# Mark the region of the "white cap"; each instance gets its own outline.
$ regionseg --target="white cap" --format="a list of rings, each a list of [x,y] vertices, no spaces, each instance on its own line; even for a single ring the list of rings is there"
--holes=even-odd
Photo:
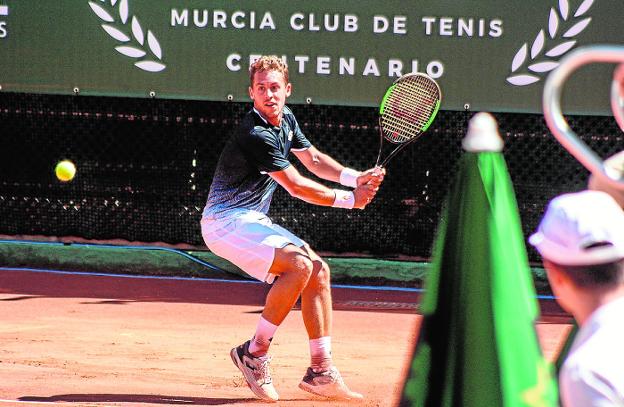
[[[504,143],[499,134],[496,120],[491,114],[484,112],[479,112],[470,119],[467,133],[462,142],[462,145],[465,150],[469,152],[498,152],[502,151]]]
[[[617,201],[620,206],[624,208],[624,191],[613,186],[601,177],[591,174],[588,181],[588,189],[594,190],[603,191],[609,194]],[[610,157],[604,161],[604,167],[614,179],[624,179],[624,150]]]
[[[587,191],[561,195],[551,201],[540,223],[537,232],[530,236],[529,241],[539,252],[546,259],[558,264],[573,266],[602,264],[624,259],[624,212],[611,196],[603,191]]]

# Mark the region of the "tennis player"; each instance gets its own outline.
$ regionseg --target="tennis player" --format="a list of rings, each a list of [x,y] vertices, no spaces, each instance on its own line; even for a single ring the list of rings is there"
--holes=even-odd
[[[624,314],[624,211],[610,195],[601,191],[586,190],[581,192],[564,194],[551,201],[537,231],[529,240],[542,256],[548,279],[559,304],[574,316],[579,328],[559,375],[561,402],[564,407],[610,406],[624,406],[624,375],[622,370],[624,365],[624,326],[621,319]]]
[[[251,390],[264,401],[277,401],[278,396],[271,379],[268,350],[275,332],[300,296],[302,315],[309,339],[311,363],[299,385],[303,390],[332,399],[362,399],[362,395],[352,391],[347,387],[333,363],[331,350],[332,304],[329,267],[308,244],[270,219],[267,214],[273,193],[278,185],[287,190],[291,196],[316,205],[348,209],[363,209],[373,200],[386,172],[369,169],[362,172],[347,168],[314,147],[302,132],[292,112],[285,104],[292,90],[287,67],[277,56],[264,56],[251,65],[249,94],[253,102],[253,109],[246,114],[237,130],[227,143],[219,159],[201,222],[203,239],[211,251],[235,264],[251,276],[272,286],[267,296],[265,306],[252,338],[231,350],[230,357],[243,374]],[[338,183],[353,189],[332,189],[300,174],[290,161],[290,151],[313,174],[322,179]]]

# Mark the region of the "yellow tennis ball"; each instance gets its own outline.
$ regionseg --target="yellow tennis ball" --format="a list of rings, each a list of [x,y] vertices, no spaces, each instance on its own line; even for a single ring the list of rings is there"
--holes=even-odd
[[[74,177],[76,173],[76,168],[73,162],[66,160],[58,162],[55,168],[55,172],[56,176],[60,181],[65,182],[71,181]]]

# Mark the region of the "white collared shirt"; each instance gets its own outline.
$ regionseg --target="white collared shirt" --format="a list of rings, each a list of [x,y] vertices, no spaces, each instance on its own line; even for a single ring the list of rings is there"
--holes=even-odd
[[[561,400],[564,407],[589,407],[624,406],[624,297],[602,306],[596,310],[579,330],[561,371],[559,379]]]

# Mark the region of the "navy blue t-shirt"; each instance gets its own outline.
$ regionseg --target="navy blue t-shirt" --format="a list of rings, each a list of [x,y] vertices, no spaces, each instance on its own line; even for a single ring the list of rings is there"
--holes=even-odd
[[[243,119],[241,124],[227,143],[219,158],[203,215],[208,216],[220,216],[227,215],[227,211],[240,208],[254,210],[267,214],[272,196],[278,184],[267,173],[283,170],[291,165],[288,158],[291,150],[304,150],[312,146],[303,134],[292,112],[288,107],[284,107],[282,120],[280,126],[273,126],[264,120],[254,108],[248,112]]]

